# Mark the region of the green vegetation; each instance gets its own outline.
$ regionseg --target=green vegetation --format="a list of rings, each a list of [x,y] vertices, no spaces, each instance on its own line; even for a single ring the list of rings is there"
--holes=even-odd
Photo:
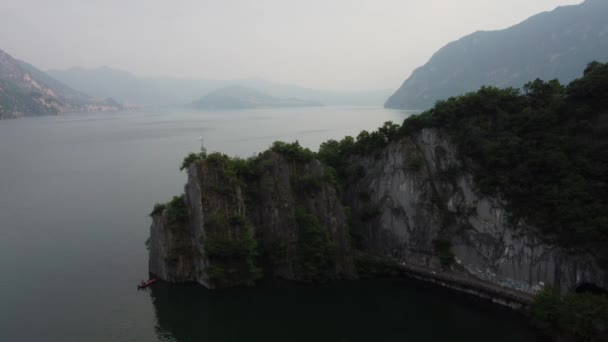
[[[402,274],[403,272],[398,263],[386,258],[381,258],[358,251],[354,254],[354,261],[359,277],[363,278],[392,277]]]
[[[196,163],[200,161],[205,159],[207,157],[206,152],[207,151],[203,151],[199,153],[191,153],[186,156],[183,161],[180,167],[180,171],[182,171],[188,168],[192,163]]]
[[[287,267],[290,263],[290,256],[288,242],[283,239],[274,237],[275,238],[268,242],[267,246],[261,253],[263,258],[265,258],[272,267]]]
[[[608,105],[608,64],[594,62],[589,65],[581,78],[563,87],[556,79],[548,82],[536,80],[525,85],[523,94],[514,88],[500,89],[485,86],[476,92],[438,102],[433,109],[406,119],[401,129],[403,135],[415,132],[424,127],[434,127],[446,130],[463,155],[474,162],[469,166],[481,191],[488,194],[500,195],[507,200],[515,219],[520,218],[554,236],[565,246],[588,244],[604,247],[608,240],[608,130],[606,109]]]
[[[256,264],[256,259],[258,255],[258,247],[257,242],[250,227],[244,227],[232,237],[227,230],[216,232],[208,236],[204,243],[204,247],[206,254],[210,261],[210,265],[207,269],[210,279],[214,283],[219,286],[253,285],[262,275],[261,270]]]
[[[166,212],[167,223],[167,227],[171,232],[171,236],[174,241],[169,250],[166,251],[165,259],[169,262],[175,264],[181,259],[188,259],[196,256],[197,252],[190,243],[190,236],[188,226],[188,208],[186,207],[185,196],[183,195],[173,197],[171,201],[165,204],[157,204],[151,215],[154,215],[154,212],[159,213]]]
[[[295,216],[298,227],[298,239],[297,252],[298,264],[300,271],[299,273],[303,280],[310,281],[322,281],[327,279],[327,275],[334,266],[335,254],[335,248],[330,238],[326,227],[321,224],[316,216],[300,207],[296,209]]]
[[[349,180],[356,180],[366,175],[365,168],[359,167],[352,168],[349,159],[355,155],[363,155],[376,153],[393,141],[397,140],[400,136],[400,126],[390,121],[386,121],[377,131],[369,132],[364,130],[355,138],[348,136],[339,141],[333,139],[322,143],[316,156],[321,161],[329,168],[334,170],[335,177],[338,188],[344,187]]]
[[[170,223],[185,223],[188,219],[188,213],[185,201],[185,195],[183,194],[179,196],[174,196],[172,200],[165,206],[168,211],[168,215]]]
[[[316,154],[309,149],[301,146],[298,141],[291,143],[287,143],[280,141],[275,141],[269,150],[278,153],[282,155],[289,160],[295,161],[306,162],[310,161],[315,158]]]
[[[230,157],[221,153],[215,152],[206,156],[205,160],[209,168],[213,170],[213,175],[215,176],[214,183],[220,183],[228,187],[231,186],[246,186],[242,180],[248,180],[256,177],[255,160],[254,158],[244,159],[237,157]],[[230,191],[234,191],[233,187]]]
[[[295,177],[292,177],[293,184],[296,188],[306,192],[318,191],[321,187],[323,183],[323,178],[315,176],[311,174],[305,174],[303,175],[299,175]]]
[[[250,231],[251,230],[243,230],[243,234],[234,240],[227,235],[217,234],[214,236],[208,238],[205,242],[205,249],[209,257],[214,258],[244,257],[251,256],[255,256],[257,247],[257,244]]]
[[[163,204],[156,203],[152,211],[149,215],[150,217],[154,217],[156,215],[161,214],[164,210],[166,206],[167,205]]]
[[[166,208],[167,210],[170,223],[175,223],[186,222],[188,218],[187,214],[187,210],[185,202],[185,197],[183,193],[182,195],[178,196],[174,196],[170,202],[163,204],[156,203],[152,211],[149,215],[151,217],[161,214]]]
[[[205,160],[201,165],[208,180],[204,185],[208,188],[203,192],[202,201],[205,208],[204,223],[207,236],[202,242],[209,265],[206,270],[212,283],[216,286],[220,287],[246,285],[252,285],[261,275],[261,270],[257,265],[258,245],[253,233],[253,228],[246,215],[246,206],[248,186],[247,181],[256,177],[255,159],[232,158],[224,154],[218,153],[211,153],[196,161]]]
[[[355,138],[348,136],[339,141],[333,140],[329,140],[321,144],[319,149],[318,156],[319,159],[338,170],[344,169],[348,161],[347,156],[358,154],[367,154],[383,148],[393,141],[400,137],[400,126],[390,121],[386,121],[377,131],[369,132],[364,130]]]
[[[451,243],[449,240],[440,238],[433,241],[433,246],[436,252],[439,256],[440,262],[443,267],[448,268],[454,263],[454,255],[451,249]]]
[[[417,153],[413,153],[408,161],[408,168],[413,171],[420,171],[424,165],[424,160],[421,154],[419,152]]]
[[[551,287],[547,287],[536,295],[533,303],[529,310],[531,317],[540,328],[548,334],[553,336],[572,337],[582,341],[605,341],[608,334],[608,296],[604,295],[587,293],[574,293],[568,294],[562,297],[557,289]]]

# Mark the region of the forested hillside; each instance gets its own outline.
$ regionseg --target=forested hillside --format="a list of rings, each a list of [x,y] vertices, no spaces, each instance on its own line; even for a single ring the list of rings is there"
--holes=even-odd
[[[499,195],[507,201],[513,215],[511,219],[516,222],[520,219],[543,230],[549,239],[555,238],[564,246],[588,246],[607,264],[608,222],[608,63],[593,62],[588,65],[583,76],[567,85],[560,84],[557,80],[545,81],[538,79],[525,85],[523,92],[513,88],[483,87],[478,91],[438,102],[432,110],[407,118],[401,128],[389,124],[372,133],[363,132],[355,139],[348,137],[339,142],[329,141],[321,146],[319,156],[344,174],[343,166],[349,156],[382,147],[394,140],[423,128],[432,127],[445,130],[468,161],[467,167],[473,174],[480,191],[487,194]],[[459,173],[465,170],[452,170]]]

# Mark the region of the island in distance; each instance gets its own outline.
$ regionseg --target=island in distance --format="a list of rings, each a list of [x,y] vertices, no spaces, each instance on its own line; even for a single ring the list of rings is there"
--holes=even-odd
[[[191,107],[198,109],[243,109],[266,108],[295,107],[300,107],[323,106],[320,102],[295,98],[282,98],[274,97],[251,88],[243,86],[234,85],[216,90],[204,96],[191,104]]]

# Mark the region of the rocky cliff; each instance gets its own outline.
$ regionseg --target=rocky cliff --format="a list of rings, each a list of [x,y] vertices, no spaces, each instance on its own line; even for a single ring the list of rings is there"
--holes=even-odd
[[[332,279],[356,277],[348,231],[347,217],[325,168],[318,160],[299,155],[288,155],[270,150],[251,160],[233,159],[220,154],[194,156],[187,164],[188,178],[183,197],[175,197],[173,201],[165,205],[158,205],[152,214],[153,222],[150,233],[149,248],[150,252],[149,271],[165,280],[174,282],[195,281],[210,288],[250,284],[262,275],[302,281],[320,281]]]
[[[372,153],[350,157],[348,165],[350,176],[343,180],[342,201],[338,198],[336,188],[326,168],[314,157],[304,160],[270,150],[249,161],[238,161],[245,166],[234,166],[234,160],[216,155],[190,163],[184,199],[175,198],[173,202],[183,203],[185,210],[181,219],[175,203],[153,213],[150,247],[150,272],[168,281],[196,281],[208,287],[231,286],[254,281],[261,269],[266,276],[306,281],[357,277],[349,227],[353,245],[361,252],[385,260],[425,270],[430,273],[446,271],[493,285],[531,293],[548,284],[554,285],[566,293],[585,283],[608,288],[608,276],[587,251],[562,248],[525,222],[513,219],[500,198],[489,197],[477,191],[466,162],[459,156],[447,135],[436,129],[423,129]],[[242,246],[255,242],[255,251]]]
[[[446,135],[435,129],[425,129],[391,144],[386,148],[370,156],[352,158],[351,168],[365,172],[351,172],[359,177],[350,178],[345,200],[353,215],[353,234],[363,249],[375,255],[436,271],[449,267],[456,272],[460,272],[491,283],[527,292],[534,292],[544,284],[554,285],[564,291],[571,291],[581,284],[588,283],[608,288],[607,272],[599,266],[592,255],[584,251],[559,247],[536,229],[521,220],[514,221],[502,200],[480,194],[466,165]]]

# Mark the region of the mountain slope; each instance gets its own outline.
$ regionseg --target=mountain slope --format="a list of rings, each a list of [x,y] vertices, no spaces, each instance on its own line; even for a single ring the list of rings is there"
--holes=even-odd
[[[263,93],[249,87],[237,86],[229,86],[212,92],[204,96],[192,104],[193,107],[201,109],[234,109],[257,108],[284,107],[293,107],[320,106],[321,104],[317,102],[298,99],[296,98],[277,98]]]
[[[9,118],[23,116],[32,116],[50,114],[57,114],[65,112],[90,111],[119,110],[122,106],[110,99],[97,99],[74,90],[52,78],[28,63],[17,60],[0,49],[0,118]]]
[[[126,71],[105,67],[91,69],[79,68],[73,68],[65,70],[51,70],[46,72],[50,75],[73,88],[98,97],[108,97],[116,99],[122,103],[133,105],[150,105],[173,104],[179,103],[170,93],[164,89],[160,89],[153,84]],[[199,91],[196,96],[201,96]]]
[[[286,98],[293,97],[321,102],[327,105],[375,106],[382,104],[386,98],[392,91],[387,89],[360,91],[335,91],[315,89],[308,88],[295,85],[276,83],[257,78],[254,78],[238,81],[239,84],[253,88],[273,96]]]
[[[608,23],[605,19],[608,15],[608,2],[601,0],[588,0],[579,5],[560,7],[551,12],[547,12],[536,15],[515,26],[500,31],[479,31],[448,44],[435,53],[425,65],[415,70],[395,94],[390,97],[385,104],[387,108],[410,109],[425,109],[431,107],[437,100],[459,95],[476,89],[483,85],[521,87],[524,83],[536,78],[545,79],[559,79],[562,83],[566,83],[580,76],[580,72],[591,60],[608,61]]]

